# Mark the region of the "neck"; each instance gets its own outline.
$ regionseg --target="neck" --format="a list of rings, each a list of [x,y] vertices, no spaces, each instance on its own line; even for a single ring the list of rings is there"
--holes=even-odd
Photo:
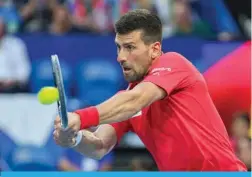
[[[157,57],[153,59],[151,65],[148,70],[147,69],[146,75],[151,71],[156,64],[156,62],[157,64],[161,55],[162,57],[163,53],[161,50],[160,53]]]

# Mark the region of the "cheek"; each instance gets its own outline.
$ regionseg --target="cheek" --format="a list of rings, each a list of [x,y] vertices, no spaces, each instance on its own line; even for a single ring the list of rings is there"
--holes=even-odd
[[[145,68],[148,67],[149,63],[149,57],[150,59],[148,51],[135,51],[133,52],[129,55],[127,61],[128,59],[128,62],[132,65],[136,72],[142,72],[147,69]]]
[[[146,72],[148,69],[149,68],[149,64],[147,60],[138,60],[135,64],[136,71],[140,74],[142,74],[146,73]]]
[[[127,58],[127,61],[132,63],[133,62],[137,60],[137,55],[133,54],[129,54]]]

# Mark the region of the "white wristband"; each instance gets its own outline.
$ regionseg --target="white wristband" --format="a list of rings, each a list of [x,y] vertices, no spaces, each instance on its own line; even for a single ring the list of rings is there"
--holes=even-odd
[[[82,138],[83,135],[81,131],[80,130],[77,134],[77,135],[75,139],[75,143],[70,147],[73,148],[75,147],[81,142]]]

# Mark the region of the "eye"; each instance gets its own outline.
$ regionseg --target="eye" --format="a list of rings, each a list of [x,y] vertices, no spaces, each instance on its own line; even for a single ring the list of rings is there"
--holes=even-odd
[[[121,48],[119,45],[115,45],[117,46],[117,52],[118,54]]]
[[[135,49],[135,47],[131,45],[127,45],[129,46],[125,46],[126,49],[131,51],[131,50]]]
[[[118,50],[120,50],[121,47],[117,44],[118,45],[116,45]]]

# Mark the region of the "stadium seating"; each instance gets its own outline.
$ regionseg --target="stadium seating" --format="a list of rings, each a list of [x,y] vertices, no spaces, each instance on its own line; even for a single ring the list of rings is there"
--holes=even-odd
[[[114,94],[120,89],[121,75],[119,68],[111,62],[105,59],[99,58],[100,59],[96,58],[93,59],[85,60],[85,62],[79,63],[76,68],[76,74],[77,80],[76,84],[77,88],[77,97],[84,101],[85,100],[86,101],[91,105],[95,105],[100,103],[110,97]]]
[[[26,145],[27,146],[21,146],[14,149],[11,153],[9,157],[8,162],[10,166],[13,171],[54,171],[58,168],[54,162],[55,160],[48,150],[44,148]]]
[[[50,58],[43,58],[35,60],[32,63],[32,68],[31,81],[30,86],[31,84],[31,90],[33,93],[37,93],[42,87],[47,86],[54,86],[52,71],[51,61]],[[66,95],[70,95],[71,91],[72,73],[72,68],[64,61],[66,60],[60,60],[60,62],[62,70],[62,74],[63,76],[65,89]]]

